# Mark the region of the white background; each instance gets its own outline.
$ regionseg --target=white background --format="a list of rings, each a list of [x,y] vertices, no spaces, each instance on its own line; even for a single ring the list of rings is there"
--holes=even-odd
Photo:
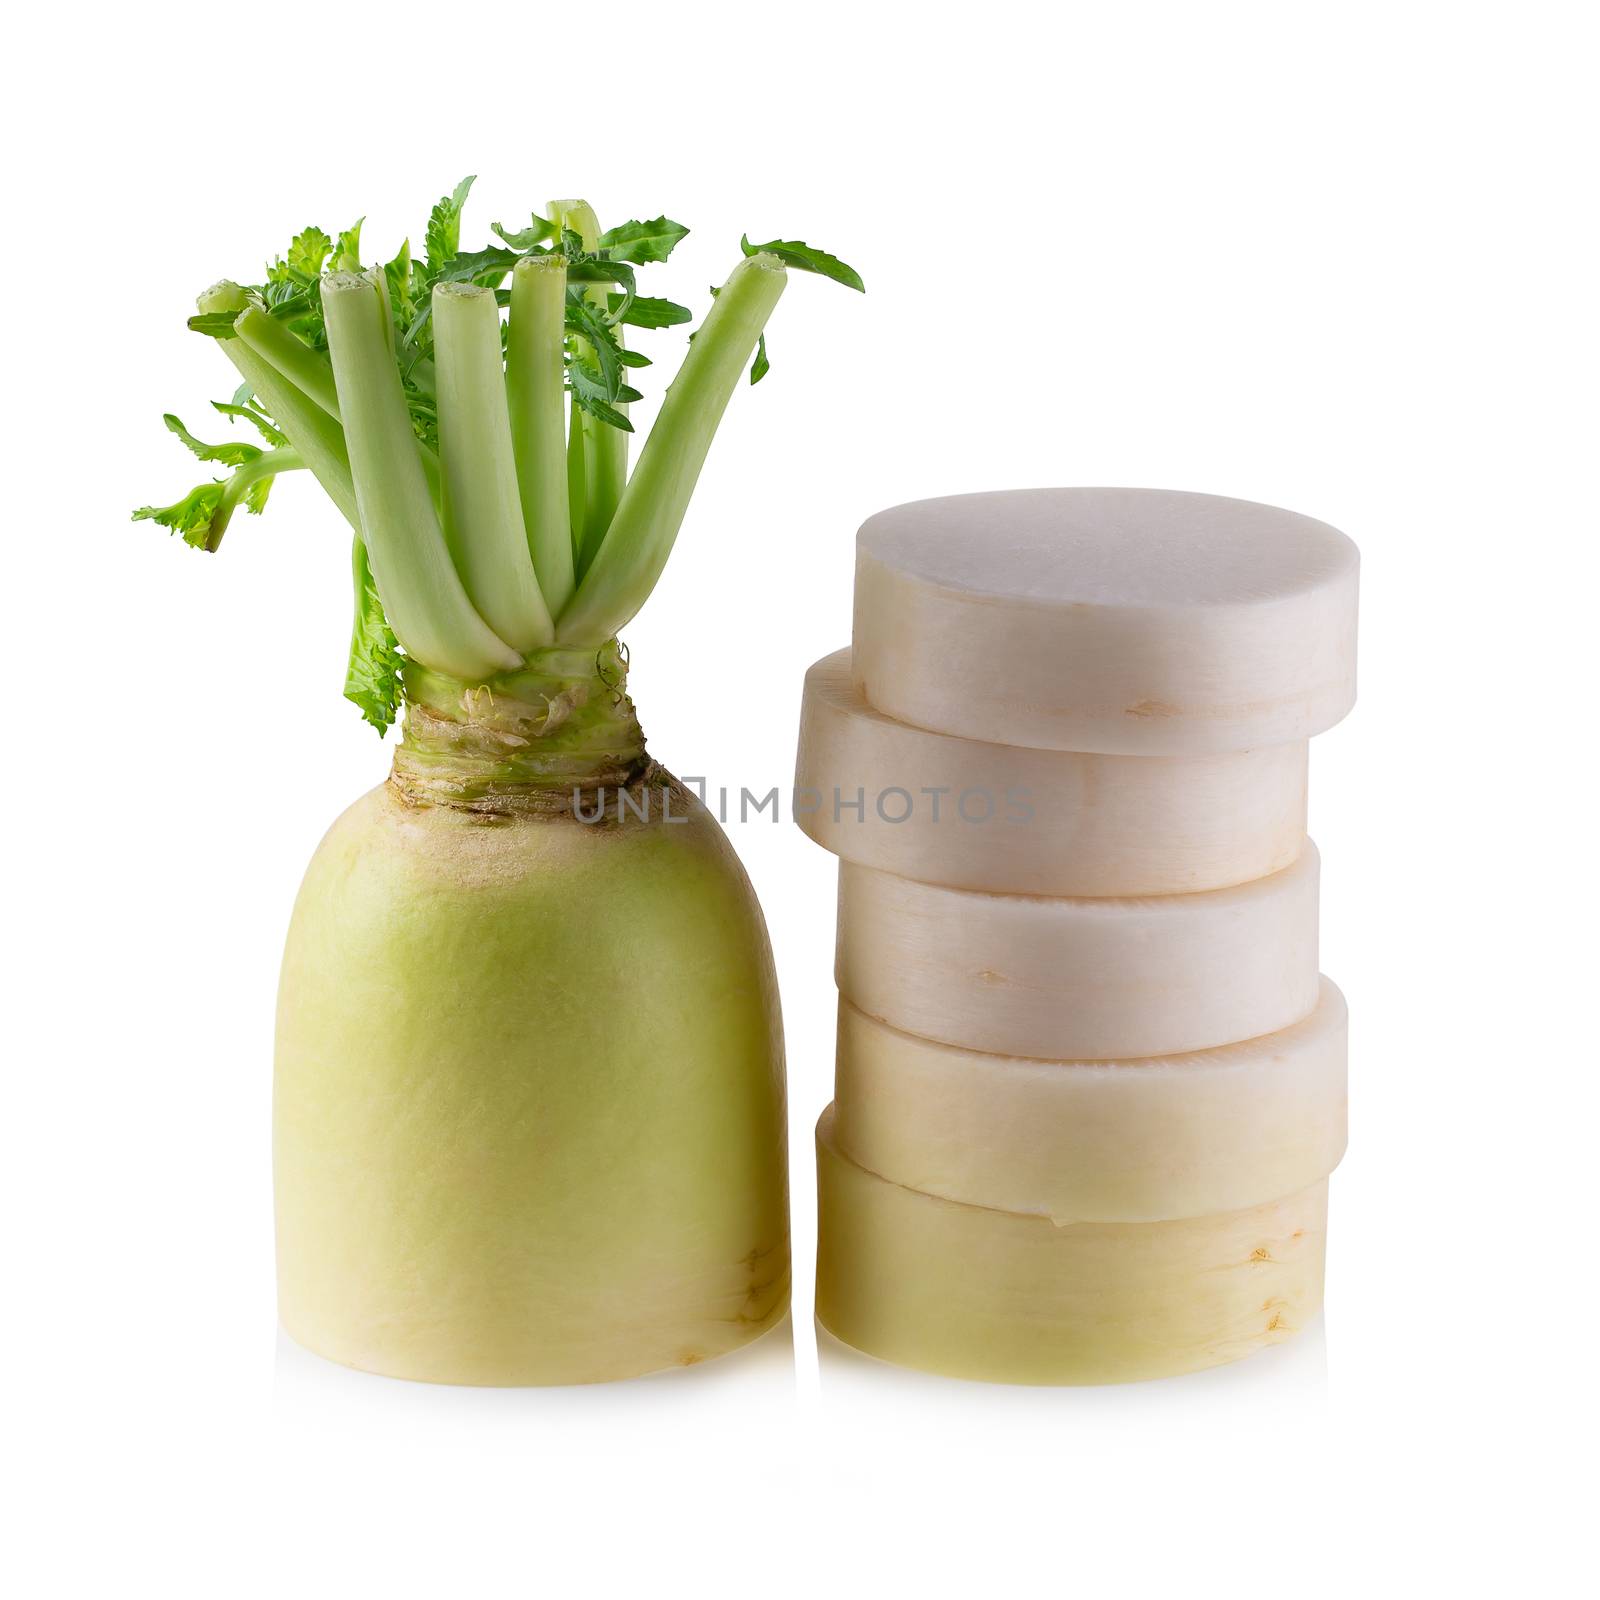
[[[1594,1419],[1593,1002],[1595,499],[1594,67],[1583,6],[1021,5],[239,9],[145,5],[8,23],[6,745],[8,983],[3,1159],[10,1510],[17,1595],[811,1593],[1527,1592],[1576,1584]],[[732,827],[772,923],[790,1039],[796,1311],[793,1331],[719,1367],[597,1391],[456,1393],[349,1374],[289,1348],[274,1329],[268,1154],[271,1010],[280,942],[300,872],[329,820],[386,771],[387,751],[342,700],[347,537],[308,483],[290,481],[209,560],[127,513],[196,479],[159,413],[199,423],[231,369],[181,326],[195,291],[222,274],[246,277],[308,221],[394,243],[463,172],[479,172],[466,237],[563,193],[589,195],[605,221],[665,209],[695,229],[658,283],[699,307],[733,262],[740,230],[818,241],[860,266],[868,296],[796,278],[771,326],[772,377],[736,397],[665,581],[630,635],[634,692],[655,752],[676,770],[763,789],[789,780],[802,669],[848,640],[853,529],[877,506],[933,493],[1056,482],[1169,485],[1282,503],[1343,526],[1364,548],[1362,703],[1315,747],[1312,826],[1324,854],[1324,964],[1353,1006],[1353,1147],[1334,1184],[1326,1323],[1238,1369],[1121,1390],[1038,1392],[917,1379],[818,1348],[809,1312],[814,1231],[810,1128],[831,1087],[833,864],[787,824]]]

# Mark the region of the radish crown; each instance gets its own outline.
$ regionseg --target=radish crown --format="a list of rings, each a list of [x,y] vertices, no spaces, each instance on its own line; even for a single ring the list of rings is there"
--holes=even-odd
[[[179,533],[193,547],[215,552],[237,507],[259,514],[278,473],[309,469],[352,526],[355,609],[345,693],[380,733],[393,722],[402,698],[402,663],[475,683],[520,671],[533,653],[552,647],[600,647],[644,605],[668,558],[719,421],[747,363],[752,384],[769,371],[764,328],[792,266],[862,290],[853,268],[799,241],[748,242],[692,342],[630,476],[628,406],[643,396],[627,379],[650,360],[625,344],[624,331],[690,323],[687,306],[638,294],[637,267],[665,261],[689,230],[664,216],[603,230],[585,201],[559,200],[521,229],[492,225],[500,242],[472,252],[460,249],[461,216],[471,177],[432,208],[419,261],[406,244],[383,266],[363,266],[360,221],[334,239],[314,226],[298,234],[258,287],[222,282],[200,296],[190,329],[216,339],[244,381],[218,412],[253,428],[261,441],[206,445],[169,414],[165,424],[202,461],[232,470],[173,504],[134,512]]]

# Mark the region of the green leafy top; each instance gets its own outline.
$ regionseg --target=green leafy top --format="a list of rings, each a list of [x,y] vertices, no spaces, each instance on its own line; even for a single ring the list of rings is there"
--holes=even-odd
[[[439,405],[432,310],[434,289],[454,284],[493,291],[502,307],[512,299],[507,280],[524,257],[559,257],[564,267],[562,382],[574,414],[569,453],[588,454],[591,476],[607,454],[622,464],[608,488],[603,482],[582,511],[573,506],[573,540],[580,578],[615,512],[627,461],[605,443],[634,431],[626,409],[642,396],[629,379],[651,361],[625,344],[621,330],[671,328],[694,320],[688,306],[638,292],[637,269],[665,262],[690,230],[664,215],[621,223],[584,241],[558,206],[549,218],[534,214],[526,226],[491,225],[497,242],[472,251],[461,249],[462,213],[474,181],[470,176],[434,204],[424,226],[420,258],[406,240],[391,257],[368,271],[387,301],[390,342],[409,420],[438,496]],[[309,466],[355,521],[345,446],[328,359],[329,335],[322,297],[326,275],[362,273],[362,220],[334,236],[314,225],[298,232],[254,286],[208,293],[188,327],[220,342],[247,379],[227,401],[212,402],[221,415],[252,428],[262,444],[235,438],[213,445],[200,440],[171,414],[164,423],[200,461],[229,471],[229,476],[204,482],[172,505],[142,507],[134,516],[167,527],[197,548],[215,551],[237,506],[259,514],[277,473]],[[355,615],[345,693],[380,732],[394,720],[400,701],[401,648],[385,616],[361,527],[355,528]],[[860,277],[835,257],[795,240],[753,247],[746,236],[741,248],[861,289]],[[751,383],[769,371],[764,334],[757,332]],[[583,442],[577,439],[578,417],[586,418]]]

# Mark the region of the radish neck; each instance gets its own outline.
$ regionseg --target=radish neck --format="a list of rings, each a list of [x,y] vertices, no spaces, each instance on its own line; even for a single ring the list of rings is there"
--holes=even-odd
[[[627,658],[614,639],[599,648],[552,647],[529,652],[525,668],[485,682],[467,682],[408,662],[404,670],[406,717],[394,760],[393,783],[407,799],[417,803],[453,805],[480,812],[564,813],[597,789],[625,788],[644,778],[652,767],[632,702],[625,692]]]

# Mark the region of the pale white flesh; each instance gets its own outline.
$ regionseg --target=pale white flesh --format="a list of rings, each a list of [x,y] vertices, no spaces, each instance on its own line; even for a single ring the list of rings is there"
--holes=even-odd
[[[861,1167],[899,1185],[967,1204],[1047,1217],[1058,1223],[1172,1220],[1239,1210],[1299,1192],[1329,1176],[1345,1151],[1347,1119],[1347,1011],[1339,989],[1323,978],[1318,1006],[1304,1021],[1265,1037],[1207,1051],[1128,1061],[1041,1061],[964,1051],[899,1032],[840,1002],[834,1132],[839,1149]]]
[[[1266,1205],[1210,1217],[1165,1222],[1056,1224],[1047,1219],[959,1204],[890,1183],[844,1158],[834,1142],[831,1107],[818,1125],[819,1221],[817,1313],[824,1326],[844,1343],[891,1363],[956,1377],[1026,1384],[1094,1384],[1157,1378],[1224,1364],[1291,1337],[1315,1314],[1322,1300],[1327,1182]]]
[[[1117,756],[1026,748],[938,734],[894,720],[873,709],[851,681],[851,652],[844,649],[816,663],[806,675],[796,775],[795,819],[811,839],[847,861],[922,881],[985,891],[1077,896],[1120,896],[1193,892],[1236,884],[1279,871],[1295,860],[1305,842],[1307,743],[1300,741],[1253,750],[1184,757]]]
[[[1299,742],[1337,723],[1354,703],[1358,552],[1341,532],[1306,516],[1250,502],[1160,490],[1084,488],[1011,491],[920,501],[869,518],[857,537],[853,670],[866,699],[886,715],[930,730],[998,743],[1112,754],[1189,755]]]
[[[1103,899],[988,894],[930,885],[845,862],[840,867],[836,974],[840,991],[854,1006],[904,1032],[977,1051],[1046,1059],[1126,1059],[1207,1049],[1279,1031],[1310,1015],[1318,1000],[1318,855],[1309,840],[1299,858],[1282,871],[1240,886],[1188,895]]]

